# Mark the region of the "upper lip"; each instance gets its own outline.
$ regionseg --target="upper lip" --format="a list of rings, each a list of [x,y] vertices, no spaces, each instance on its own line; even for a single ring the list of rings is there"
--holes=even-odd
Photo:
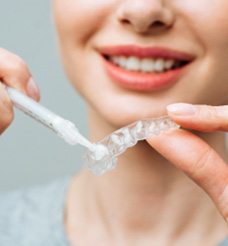
[[[99,51],[102,55],[107,56],[135,56],[141,58],[151,57],[154,58],[160,58],[178,60],[189,62],[191,62],[195,57],[196,56],[187,52],[181,51],[163,47],[141,47],[134,45],[117,45],[115,46],[105,46],[100,48]]]

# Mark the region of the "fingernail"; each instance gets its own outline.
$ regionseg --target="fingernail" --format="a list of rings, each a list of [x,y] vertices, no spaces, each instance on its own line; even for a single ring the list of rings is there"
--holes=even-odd
[[[32,78],[31,77],[27,85],[27,91],[29,95],[30,96],[35,99],[39,98],[39,94],[40,94],[39,90],[36,84]]]
[[[193,115],[195,114],[197,110],[196,107],[190,104],[182,103],[175,103],[177,104],[172,104],[167,106],[167,110],[171,113],[176,115],[183,116]]]

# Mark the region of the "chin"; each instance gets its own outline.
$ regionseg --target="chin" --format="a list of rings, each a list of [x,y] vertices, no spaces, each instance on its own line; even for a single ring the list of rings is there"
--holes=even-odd
[[[135,101],[130,101],[126,100],[123,104],[120,99],[116,101],[110,100],[106,100],[104,105],[104,101],[100,104],[98,103],[94,105],[93,106],[94,111],[97,118],[98,117],[104,121],[115,129],[120,128],[129,124],[135,121],[147,118],[154,118],[161,117],[167,114],[166,111],[166,104],[162,103],[158,106],[156,102],[156,107],[154,102],[151,102],[148,106],[148,103],[141,102],[139,99]]]

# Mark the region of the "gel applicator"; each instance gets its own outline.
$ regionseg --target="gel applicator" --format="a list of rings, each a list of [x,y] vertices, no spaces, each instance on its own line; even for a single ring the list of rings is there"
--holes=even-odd
[[[180,127],[168,117],[169,116],[160,118],[140,120],[117,130],[100,141],[96,143],[92,143],[82,135],[80,133],[76,126],[71,122],[59,116],[35,101],[17,90],[6,86],[7,92],[15,107],[19,109],[28,115],[55,132],[59,136],[63,138],[68,144],[73,145],[79,144],[87,148],[88,150],[85,157],[87,167],[96,175],[101,175],[115,167],[117,163],[117,157],[123,153],[126,149],[136,145],[138,141],[147,139],[152,136],[160,134],[162,132],[172,129],[176,129]]]
[[[79,144],[84,146],[94,152],[94,145],[88,140],[80,134],[76,126],[71,122],[59,116],[27,96],[15,89],[10,87],[6,86],[6,90],[9,96],[15,107],[19,109],[28,115],[44,125],[55,132],[59,136],[63,138],[68,144],[73,145]]]

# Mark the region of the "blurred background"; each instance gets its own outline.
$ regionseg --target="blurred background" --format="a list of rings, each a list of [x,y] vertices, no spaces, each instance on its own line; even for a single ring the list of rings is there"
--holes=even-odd
[[[1,2],[0,31],[0,47],[4,48],[21,56],[28,64],[35,80],[39,86],[41,93],[41,103],[53,111],[75,123],[82,133],[86,135],[86,119],[85,106],[83,102],[73,89],[65,77],[62,69],[58,51],[55,30],[51,12],[51,1],[23,0],[18,1],[12,0],[6,0]],[[69,175],[79,170],[82,163],[84,150],[81,146],[71,146],[67,144],[52,132],[19,111],[15,110],[15,119],[12,125],[5,133],[0,136],[0,191],[6,191],[14,189],[23,188],[36,184],[40,184],[45,183],[62,176]]]

